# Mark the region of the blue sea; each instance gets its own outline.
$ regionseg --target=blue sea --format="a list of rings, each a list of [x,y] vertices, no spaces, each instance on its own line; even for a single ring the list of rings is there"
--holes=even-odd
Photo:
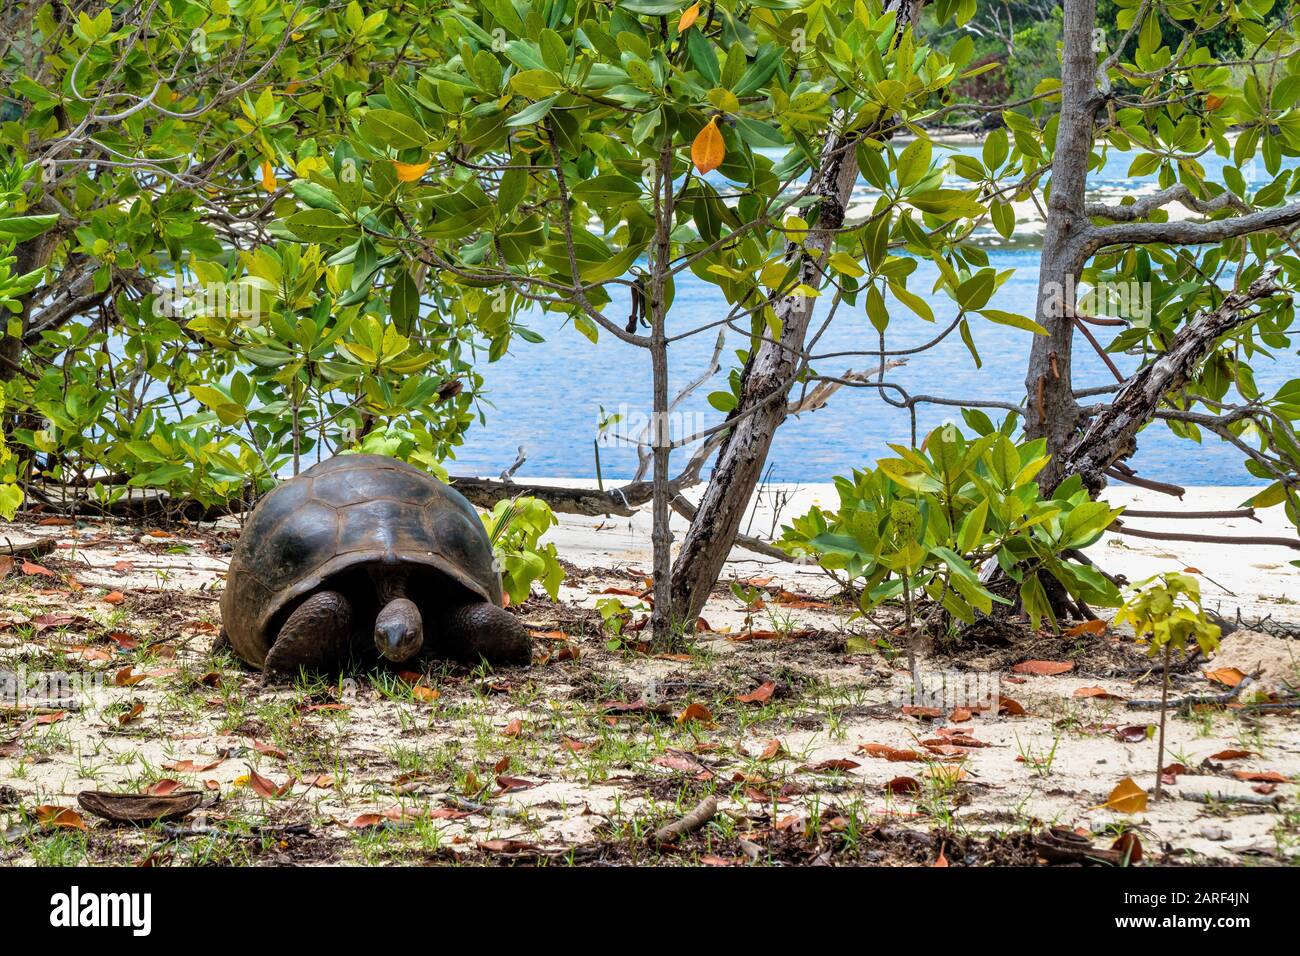
[[[493,476],[512,465],[521,446],[528,460],[519,473],[531,476],[594,477],[596,470],[594,443],[602,414],[624,413],[625,421],[641,421],[650,413],[651,379],[648,353],[603,333],[596,345],[558,318],[537,313],[524,322],[546,338],[539,345],[518,339],[503,359],[482,367],[486,424],[472,427],[450,468],[455,473]],[[888,444],[911,442],[908,412],[889,406],[874,388],[840,388],[824,408],[789,420],[778,431],[768,460],[771,481],[789,483],[826,482],[889,453]],[[979,368],[957,334],[886,375],[914,394],[983,398],[1018,403],[1024,398],[1025,365],[1032,334],[972,317],[972,333],[984,367]],[[1258,484],[1242,465],[1240,454],[1210,435],[1202,445],[1179,438],[1158,422],[1139,435],[1139,451],[1129,462],[1144,477],[1193,485]],[[989,307],[1030,316],[1038,284],[1038,243],[1014,235],[1012,243],[986,242],[992,268],[1016,270],[995,295]],[[930,294],[938,270],[923,260],[909,279],[907,288],[926,297],[935,314],[935,324],[896,310],[888,330],[887,347],[894,350],[922,344],[937,335],[956,314],[957,306],[946,294]],[[727,302],[716,288],[685,272],[679,278],[669,320],[670,336],[726,315]],[[745,344],[741,334],[728,330],[721,372],[689,396],[670,425],[674,438],[720,421],[723,416],[706,401],[710,391],[726,390],[726,369],[736,365],[735,350]],[[674,342],[669,348],[671,394],[698,378],[708,367],[718,332],[714,329]],[[817,345],[818,353],[878,348],[876,333],[862,309],[843,306]],[[1103,167],[1089,176],[1090,193],[1112,203],[1123,193],[1154,189],[1153,179],[1127,176],[1131,155],[1111,153]],[[1081,335],[1073,351],[1076,389],[1113,383],[1114,377]],[[1255,362],[1257,385],[1267,394],[1300,372],[1294,350]],[[630,445],[617,443],[598,448],[605,480],[627,479],[636,469],[636,453]],[[920,434],[948,421],[962,425],[959,409],[920,404],[917,417]],[[820,373],[835,375],[871,367],[873,359],[856,356],[815,362]],[[621,286],[605,313],[617,319],[629,313]],[[1224,161],[1211,154],[1201,158],[1209,178],[1218,182]],[[1137,357],[1118,354],[1112,358],[1125,374],[1135,368]],[[854,202],[871,201],[869,189],[860,181]],[[684,465],[690,452],[674,451],[674,468]],[[1094,329],[1105,345],[1114,330]],[[1254,182],[1261,186],[1268,178],[1257,168]],[[955,151],[978,153],[979,146],[954,147]],[[818,310],[812,328],[819,329],[824,310]],[[995,421],[1004,413],[988,410]]]

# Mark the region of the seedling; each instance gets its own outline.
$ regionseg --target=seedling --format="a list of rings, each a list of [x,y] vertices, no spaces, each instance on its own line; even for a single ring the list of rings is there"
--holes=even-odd
[[[1163,654],[1162,687],[1154,800],[1159,800],[1162,794],[1162,778],[1171,656],[1173,651],[1186,654],[1190,640],[1194,640],[1203,654],[1209,655],[1219,646],[1220,628],[1207,620],[1201,604],[1199,582],[1188,573],[1168,572],[1153,577],[1135,586],[1115,617],[1115,623],[1131,623],[1138,642],[1150,644],[1149,655]]]

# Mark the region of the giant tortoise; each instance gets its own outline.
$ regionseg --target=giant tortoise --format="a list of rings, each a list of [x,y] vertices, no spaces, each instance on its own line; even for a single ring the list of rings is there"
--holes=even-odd
[[[271,674],[332,670],[380,656],[396,664],[413,660],[423,650],[434,656],[469,662],[527,664],[531,657],[530,636],[518,619],[502,607],[502,588],[491,545],[479,516],[459,492],[409,464],[378,455],[346,454],[323,461],[265,495],[248,520],[233,554],[222,599],[223,639],[246,662]]]

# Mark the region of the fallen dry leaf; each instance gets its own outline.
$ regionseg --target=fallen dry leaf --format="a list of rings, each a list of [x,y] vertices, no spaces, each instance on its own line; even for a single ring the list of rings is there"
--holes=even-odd
[[[1115,730],[1115,737],[1125,743],[1141,743],[1148,739],[1152,725],[1131,725]]]
[[[1142,845],[1136,833],[1127,830],[1117,838],[1112,845],[1111,849],[1120,853],[1128,865],[1139,863],[1143,857]]]
[[[876,758],[885,759],[892,762],[922,761],[926,759],[924,755],[914,750],[905,750],[878,743],[864,743],[857,748],[857,752]]]
[[[1125,698],[1120,695],[1110,692],[1099,686],[1078,688],[1074,691],[1072,696],[1078,698],[1093,698],[1109,700],[1124,700]]]
[[[509,723],[502,731],[502,736],[510,738],[517,738],[523,733],[523,723],[522,719],[516,718]]]
[[[295,783],[295,779],[291,778],[283,784],[276,784],[271,780],[261,775],[249,768],[247,779],[247,785],[264,798],[278,798],[287,794]]]
[[[1227,749],[1212,755],[1208,759],[1221,761],[1247,758],[1255,755],[1254,751],[1234,749]]]
[[[765,703],[770,699],[775,691],[776,687],[775,682],[769,681],[762,684],[754,690],[746,694],[740,695],[735,698],[738,702],[745,703]]]
[[[1287,778],[1279,772],[1273,771],[1258,772],[1242,771],[1238,770],[1233,772],[1233,776],[1242,781],[1269,783],[1283,783],[1287,782]]]
[[[1037,660],[1027,660],[1014,665],[1011,669],[1014,674],[1027,674],[1039,676],[1053,676],[1068,672],[1074,668],[1073,662]]]
[[[1145,790],[1134,782],[1131,778],[1125,777],[1111,792],[1107,800],[1100,808],[1110,809],[1115,812],[1128,814],[1144,812],[1147,808],[1148,796]]]
[[[922,786],[919,781],[914,778],[906,776],[899,776],[890,780],[884,785],[884,789],[893,795],[900,796],[919,794],[922,790]]]
[[[757,759],[761,761],[770,761],[788,756],[781,741],[777,739],[770,739]]]
[[[33,812],[38,824],[45,829],[67,828],[81,830],[86,830],[85,822],[81,815],[73,809],[51,805],[42,805],[35,808]]]
[[[829,759],[821,761],[815,764],[805,766],[803,769],[812,772],[826,772],[839,771],[846,772],[861,766],[858,762],[841,758],[839,759]]]
[[[272,745],[267,744],[253,738],[253,747],[259,753],[280,760],[287,760],[287,756],[284,751]]]
[[[163,769],[179,772],[188,773],[200,773],[212,770],[224,763],[224,758],[220,758],[212,762],[200,765],[191,760],[172,761],[161,765]]]
[[[114,604],[121,604],[125,599],[124,594],[120,591],[112,591],[104,596],[102,599],[105,603]]]
[[[1235,687],[1247,676],[1243,672],[1236,668],[1228,667],[1204,672],[1205,679],[1222,684],[1230,688]]]
[[[179,789],[183,785],[178,781],[171,778],[162,778],[145,788],[142,792],[149,795],[158,796],[166,796]]]
[[[1076,637],[1088,634],[1099,636],[1106,634],[1107,625],[1105,621],[1099,620],[1088,620],[1069,628],[1064,632],[1065,636],[1072,637]]]
[[[702,723],[711,723],[713,719],[711,712],[705,705],[695,702],[689,705],[678,714],[676,721],[677,725],[683,725],[692,721],[698,721]]]

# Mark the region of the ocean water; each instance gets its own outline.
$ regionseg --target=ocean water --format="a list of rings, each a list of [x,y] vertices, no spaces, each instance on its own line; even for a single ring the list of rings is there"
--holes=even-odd
[[[546,338],[540,345],[518,340],[502,360],[482,367],[486,424],[472,427],[450,468],[454,473],[492,476],[511,466],[521,446],[527,460],[520,473],[533,476],[595,476],[595,442],[601,413],[623,412],[626,422],[643,422],[649,415],[652,392],[648,353],[603,334],[596,345],[556,317],[536,313],[524,322]],[[888,405],[874,388],[844,387],[822,409],[790,419],[778,431],[768,460],[771,481],[793,483],[825,482],[890,453],[887,444],[911,442],[908,412]],[[1025,364],[1032,334],[972,317],[972,334],[984,366],[979,368],[956,333],[886,376],[915,394],[1021,402],[1024,396]],[[1192,485],[1258,484],[1243,467],[1240,454],[1211,435],[1201,445],[1175,436],[1158,422],[1139,434],[1139,452],[1128,462],[1144,477]],[[991,267],[1016,271],[996,293],[989,307],[1031,315],[1038,282],[1038,251],[1016,237],[1007,245],[988,244]],[[937,335],[956,315],[957,307],[946,294],[928,294],[938,274],[933,264],[921,261],[907,287],[927,298],[935,314],[935,324],[896,311],[888,330],[887,347],[894,350],[922,344]],[[679,279],[669,321],[670,336],[727,314],[727,302],[716,288],[685,272]],[[734,351],[745,343],[741,334],[727,330],[721,371],[684,401],[670,424],[674,438],[717,423],[723,416],[706,402],[709,391],[726,390],[726,369],[736,364]],[[818,343],[817,354],[878,348],[878,339],[862,308],[843,306]],[[706,371],[718,335],[715,329],[674,342],[669,349],[671,395]],[[1131,156],[1112,152],[1103,167],[1089,176],[1090,193],[1113,202],[1119,194],[1154,190],[1154,180],[1127,176]],[[1082,336],[1077,336],[1074,353],[1076,389],[1113,383],[1113,376]],[[1258,386],[1266,393],[1300,372],[1293,350],[1254,363]],[[629,478],[638,459],[631,444],[617,443],[599,448],[602,473],[608,481]],[[962,425],[959,409],[925,404],[917,407],[919,435],[949,421]],[[856,355],[813,363],[825,375],[869,368],[876,359]],[[620,287],[606,313],[612,317],[627,316],[628,302]],[[1221,159],[1211,154],[1201,160],[1211,181],[1220,181]],[[1136,366],[1136,356],[1111,356],[1125,374]],[[860,181],[854,203],[871,201],[869,189]],[[689,459],[689,449],[674,451],[675,469]],[[1095,329],[1104,345],[1114,330]],[[1255,183],[1266,183],[1262,169],[1254,171]],[[958,150],[976,154],[980,146],[963,145]],[[812,328],[818,328],[825,310],[818,310]],[[986,410],[996,422],[1004,413]]]

